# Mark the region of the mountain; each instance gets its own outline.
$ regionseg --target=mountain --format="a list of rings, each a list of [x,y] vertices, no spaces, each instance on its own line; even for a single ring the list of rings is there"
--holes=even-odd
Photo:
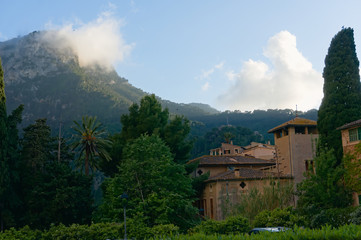
[[[114,69],[105,69],[99,66],[81,67],[77,57],[70,47],[63,47],[67,44],[55,45],[51,37],[45,37],[48,32],[34,32],[24,36],[0,43],[0,55],[3,65],[7,105],[9,112],[20,104],[25,104],[22,126],[26,126],[39,118],[47,118],[49,125],[56,129],[61,122],[67,126],[71,125],[73,120],[80,120],[82,115],[90,115],[97,116],[111,130],[120,130],[120,116],[128,112],[128,108],[132,103],[140,101],[147,93],[131,85],[127,79],[120,77]],[[210,107],[199,106],[192,104],[179,104],[160,99],[163,106],[168,108],[172,113],[192,118],[210,114],[216,111]]]

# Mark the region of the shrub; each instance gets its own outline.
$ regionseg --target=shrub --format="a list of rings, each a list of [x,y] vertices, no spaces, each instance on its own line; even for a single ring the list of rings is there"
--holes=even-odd
[[[225,221],[221,221],[219,232],[221,234],[240,234],[248,232],[250,229],[250,225],[248,219],[244,218],[246,217],[238,216],[228,217]]]
[[[275,226],[293,227],[294,225],[303,226],[305,222],[305,221],[303,217],[298,215],[297,214],[292,208],[293,207],[291,207],[284,209],[280,209],[278,208],[271,211],[266,210],[259,213],[255,218],[253,224],[253,226],[258,227],[277,227]]]
[[[189,233],[193,234],[196,233],[203,233],[207,235],[218,234],[239,234],[248,232],[250,229],[250,225],[248,219],[245,218],[241,216],[234,216],[221,221],[209,220],[204,221],[199,225],[189,230]]]
[[[322,210],[320,212],[309,215],[310,221],[310,226],[308,227],[315,228],[319,228],[326,225],[329,225],[333,227],[337,227],[351,223],[351,214],[354,210],[354,207],[350,207],[346,208],[334,208]]]
[[[11,228],[2,232],[0,232],[0,240],[14,240],[23,239],[32,240],[36,240],[41,238],[42,232],[39,230],[31,230],[29,226],[26,226],[18,230],[14,229],[16,228]]]
[[[353,224],[357,225],[361,225],[361,207],[359,207],[355,209],[350,215],[350,222]]]

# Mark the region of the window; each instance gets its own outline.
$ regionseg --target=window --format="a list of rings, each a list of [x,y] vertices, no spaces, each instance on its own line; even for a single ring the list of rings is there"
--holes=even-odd
[[[314,172],[315,167],[314,166],[314,161],[312,160],[305,160],[305,167],[306,171],[310,171]]]
[[[350,142],[361,140],[361,128],[356,128],[354,129],[350,129],[349,132],[349,138]]]
[[[295,127],[295,133],[298,134],[305,134],[305,127]]]
[[[230,150],[224,150],[224,154],[230,154]]]

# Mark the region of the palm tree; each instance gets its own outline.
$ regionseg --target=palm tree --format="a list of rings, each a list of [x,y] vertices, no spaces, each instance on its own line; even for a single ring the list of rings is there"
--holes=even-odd
[[[89,176],[89,168],[96,169],[98,168],[97,159],[98,161],[99,157],[110,161],[110,156],[107,150],[110,148],[112,142],[108,139],[102,137],[106,134],[106,131],[102,128],[102,124],[94,117],[88,116],[83,116],[81,124],[75,121],[74,122],[75,126],[72,127],[75,132],[73,136],[75,140],[72,145],[73,150],[77,150],[79,153],[79,161],[81,161],[82,157],[85,156],[84,168],[85,166],[85,175]]]

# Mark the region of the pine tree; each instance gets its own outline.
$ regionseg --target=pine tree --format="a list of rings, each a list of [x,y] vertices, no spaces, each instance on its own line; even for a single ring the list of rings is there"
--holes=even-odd
[[[14,215],[14,209],[16,209],[19,204],[19,199],[16,194],[17,186],[19,180],[17,170],[18,172],[18,136],[17,125],[21,120],[21,114],[23,109],[22,105],[15,109],[10,116],[7,116],[4,76],[2,68],[1,61],[0,59],[0,227],[3,231],[4,226],[7,227],[15,224]]]
[[[322,148],[334,149],[339,164],[342,158],[342,144],[340,131],[335,129],[345,124],[361,118],[361,90],[359,70],[359,62],[356,53],[354,40],[353,29],[349,28],[345,28],[335,35],[331,42],[325,61],[325,65],[323,74],[324,80],[324,85],[323,89],[324,95],[318,114],[318,127],[320,135],[320,143]]]

